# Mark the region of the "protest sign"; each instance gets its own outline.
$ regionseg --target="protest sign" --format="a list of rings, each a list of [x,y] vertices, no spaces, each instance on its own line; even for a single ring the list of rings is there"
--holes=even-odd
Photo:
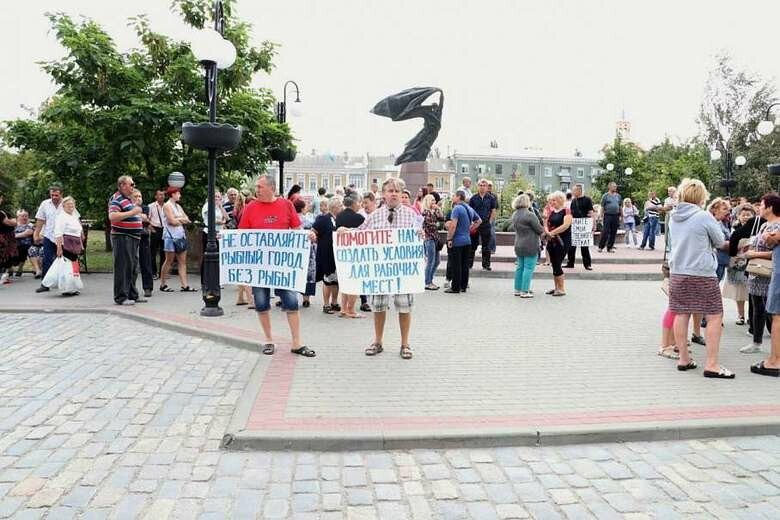
[[[334,253],[340,290],[345,294],[360,295],[386,295],[424,292],[424,279],[425,257],[423,241],[415,228],[396,228],[390,229],[353,230],[334,234]]]
[[[576,247],[587,246],[593,246],[593,218],[573,218],[571,227],[572,245]]]
[[[305,292],[310,248],[309,232],[301,230],[222,230],[219,238],[220,284],[237,284],[278,289],[288,289],[298,292]]]

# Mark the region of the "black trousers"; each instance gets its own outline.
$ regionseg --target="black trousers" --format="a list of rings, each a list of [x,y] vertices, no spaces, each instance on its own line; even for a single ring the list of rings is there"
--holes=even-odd
[[[469,282],[469,272],[470,268],[469,263],[469,250],[473,247],[468,245],[452,247],[448,256],[448,267],[451,263],[452,269],[452,278],[450,288],[453,292],[462,292],[467,289]],[[488,243],[483,243],[483,250],[488,248]]]
[[[121,303],[126,300],[138,300],[138,292],[136,286],[137,274],[139,270],[138,264],[140,239],[128,235],[112,234],[111,237],[113,252],[114,302]]]
[[[482,246],[481,250],[482,258],[482,267],[490,267],[491,259],[491,252],[490,248],[491,236],[491,227],[489,222],[484,224],[484,222],[478,229],[477,234],[471,237],[472,244],[471,245],[471,257],[468,266],[473,267],[474,256],[477,248],[481,241]]]
[[[553,269],[553,275],[557,277],[564,274],[562,267],[563,261],[567,248],[554,238],[548,241],[547,247],[548,257]]]
[[[165,255],[163,247],[164,243],[163,236],[163,229],[150,226],[150,236],[149,240],[150,244],[150,252],[151,268],[154,275],[159,276],[163,264],[165,259]]]
[[[153,276],[155,273],[153,265],[154,260],[151,254],[150,246],[151,238],[149,234],[145,233],[141,235],[141,239],[139,245],[139,265],[142,282],[143,291],[149,291],[153,290]]]
[[[609,251],[613,249],[619,225],[619,215],[605,214],[603,220],[603,227],[599,243],[599,249],[604,249],[605,245]]]
[[[592,262],[590,252],[588,246],[580,246],[583,263],[582,261],[584,267],[590,267]],[[575,263],[576,252],[577,246],[570,246],[568,250],[568,255],[567,266],[573,267]]]
[[[453,278],[454,265],[454,261],[452,258],[452,248],[447,245],[447,255],[446,274],[445,276],[446,280],[451,282]]]
[[[753,338],[753,342],[757,344],[761,344],[763,340],[763,329],[765,325],[768,331],[771,335],[771,328],[772,316],[768,316],[765,311],[766,297],[750,294],[749,296],[751,307],[751,321]]]

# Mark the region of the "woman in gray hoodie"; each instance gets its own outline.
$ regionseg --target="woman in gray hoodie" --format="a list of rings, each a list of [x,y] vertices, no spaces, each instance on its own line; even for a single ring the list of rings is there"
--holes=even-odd
[[[538,218],[530,209],[530,198],[524,194],[520,194],[513,202],[514,212],[512,218],[512,228],[516,233],[514,246],[517,259],[514,283],[514,295],[523,298],[532,298],[533,294],[530,288],[533,275],[536,265],[540,248],[540,236],[545,232]]]
[[[678,188],[679,204],[670,217],[669,235],[672,244],[670,256],[669,310],[675,313],[674,332],[675,342],[679,351],[678,370],[685,371],[697,368],[696,363],[691,359],[687,344],[687,331],[691,314],[704,314],[707,320],[706,337],[706,362],[704,368],[704,377],[734,379],[734,373],[718,364],[718,358],[723,310],[721,294],[716,273],[717,261],[714,250],[724,247],[723,233],[720,226],[709,212],[702,209],[709,196],[704,184],[697,179],[685,178]]]

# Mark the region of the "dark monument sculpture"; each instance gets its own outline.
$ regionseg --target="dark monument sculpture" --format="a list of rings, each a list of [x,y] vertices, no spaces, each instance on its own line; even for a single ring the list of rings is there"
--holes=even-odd
[[[401,121],[416,118],[422,118],[424,122],[423,129],[407,142],[403,153],[395,160],[395,165],[401,165],[401,177],[406,181],[407,187],[414,195],[418,188],[427,184],[427,159],[433,144],[439,133],[444,101],[443,90],[433,87],[417,87],[405,90],[385,98],[376,104],[370,112],[377,115],[387,117],[394,121]],[[422,104],[437,92],[440,96],[439,102],[426,105]]]

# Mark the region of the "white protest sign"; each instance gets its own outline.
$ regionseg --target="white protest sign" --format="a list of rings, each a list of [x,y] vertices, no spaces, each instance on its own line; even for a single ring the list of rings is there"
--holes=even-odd
[[[572,245],[576,247],[587,246],[593,246],[593,218],[573,218],[571,227]]]
[[[239,284],[277,289],[287,289],[299,292],[305,292],[310,250],[309,232],[302,230],[223,230],[220,234],[219,246],[220,272],[220,284]]]
[[[424,292],[424,277],[425,259],[424,244],[416,228],[389,229],[352,230],[334,234],[334,256],[336,264],[339,287],[344,294],[361,295],[387,295]]]

